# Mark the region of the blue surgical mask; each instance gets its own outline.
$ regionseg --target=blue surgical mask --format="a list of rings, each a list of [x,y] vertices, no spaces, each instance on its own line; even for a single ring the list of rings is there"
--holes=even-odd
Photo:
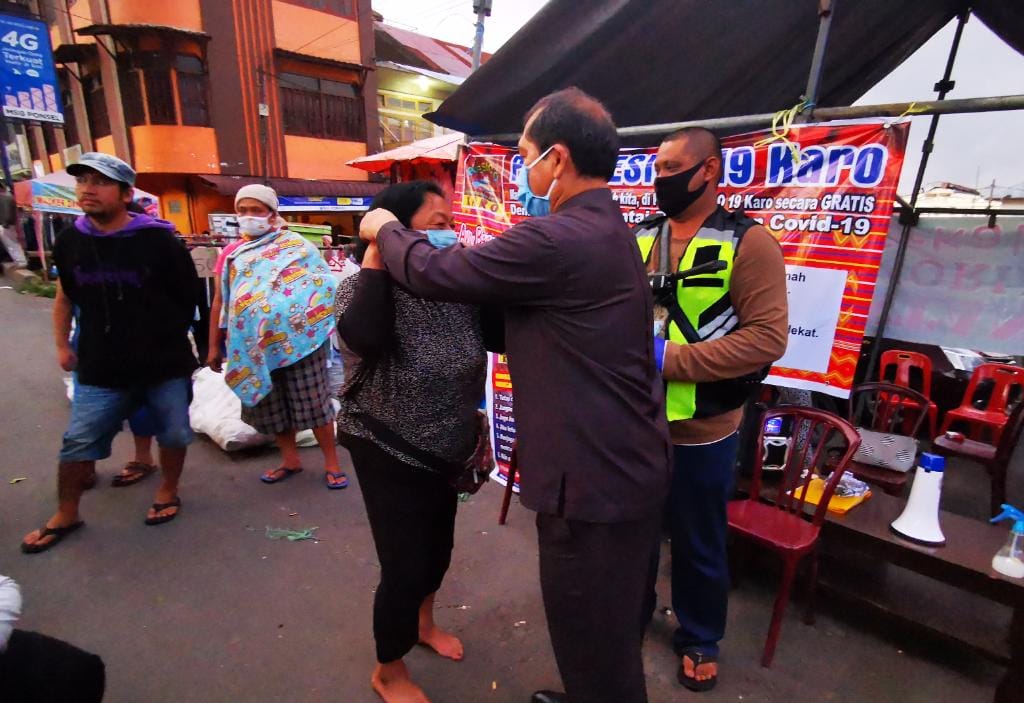
[[[425,230],[424,232],[432,245],[438,249],[443,249],[458,243],[458,239],[456,233],[450,229],[438,230]]]
[[[525,209],[528,216],[538,217],[550,214],[550,197],[557,180],[552,181],[547,194],[540,196],[533,193],[529,184],[529,171],[538,163],[546,157],[553,147],[553,145],[547,149],[530,164],[525,164],[519,169],[516,179],[517,192],[516,197]]]

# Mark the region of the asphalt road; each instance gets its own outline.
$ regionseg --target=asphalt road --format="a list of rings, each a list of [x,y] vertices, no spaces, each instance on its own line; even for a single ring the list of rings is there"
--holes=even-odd
[[[270,450],[229,456],[203,437],[190,450],[181,489],[184,507],[178,520],[156,528],[142,525],[156,479],[123,489],[110,488],[109,480],[130,454],[130,437],[119,436],[112,459],[100,463],[100,486],[85,496],[82,509],[87,526],[48,553],[26,557],[17,550],[22,535],[45,522],[54,509],[56,455],[68,412],[49,321],[51,302],[0,289],[0,572],[19,581],[25,601],[22,627],[59,637],[102,656],[108,669],[108,702],[368,702],[378,700],[368,686],[373,660],[370,607],[379,570],[355,476],[346,491],[328,491],[323,483],[317,450],[302,450],[307,472],[273,487],[258,482],[258,474],[276,461]],[[787,620],[772,670],[758,665],[773,597],[773,576],[765,575],[734,589],[719,688],[698,698],[675,683],[675,660],[670,650],[671,618],[660,612],[650,630],[645,655],[651,701],[792,701],[987,701],[1002,669],[982,660],[908,642],[900,633],[869,627],[825,602],[816,627],[802,626],[795,606]],[[460,507],[453,565],[438,598],[438,621],[464,639],[467,655],[462,663],[449,662],[419,648],[407,658],[413,675],[435,702],[525,703],[534,689],[560,687],[540,604],[533,515],[514,503],[509,526],[497,526],[500,488],[490,485]],[[264,536],[266,527],[317,528],[318,542],[273,541]],[[662,604],[668,604],[667,557],[658,586]]]

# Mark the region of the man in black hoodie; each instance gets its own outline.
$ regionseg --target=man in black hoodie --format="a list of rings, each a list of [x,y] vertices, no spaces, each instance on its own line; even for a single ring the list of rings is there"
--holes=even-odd
[[[82,492],[94,474],[96,461],[110,457],[112,440],[128,416],[143,403],[150,408],[156,425],[163,479],[145,521],[149,526],[174,520],[182,504],[177,492],[188,444],[193,440],[188,415],[192,372],[197,366],[187,334],[196,309],[197,274],[187,250],[174,238],[172,224],[126,210],[132,199],[135,172],[126,162],[102,153],[87,153],[67,171],[76,178],[76,193],[83,215],[58,235],[53,255],[60,274],[54,310],[54,331],[59,363],[65,371],[78,370],[78,380],[68,428],[63,438],[58,475],[58,511],[44,526],[24,537],[22,552],[35,553],[46,550],[83,525],[78,512]],[[69,338],[73,307],[79,308],[80,333],[77,352],[70,347]]]

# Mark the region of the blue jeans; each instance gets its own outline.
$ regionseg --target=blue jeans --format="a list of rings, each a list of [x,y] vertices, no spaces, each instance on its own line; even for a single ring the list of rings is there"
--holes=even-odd
[[[673,637],[674,650],[681,656],[684,649],[694,648],[706,655],[718,656],[720,640],[724,637],[728,602],[729,578],[726,544],[727,532],[726,506],[734,487],[734,467],[738,446],[738,434],[734,434],[708,445],[674,445],[674,464],[669,506],[670,516],[672,567],[672,603],[679,625]]]
[[[130,430],[134,436],[151,438],[158,433],[158,427],[149,409],[146,405],[142,405],[129,416],[128,421]],[[73,386],[76,392],[80,384],[79,384],[77,372],[72,372]]]
[[[153,432],[160,446],[167,448],[185,448],[192,442],[193,436],[189,420],[189,406],[191,398],[191,379],[187,376],[166,381],[152,386],[118,389],[84,385],[76,386],[68,428],[65,434],[59,459],[62,463],[101,460],[110,456],[113,439],[122,427],[123,421],[143,406],[148,407]]]
[[[157,432],[157,426],[148,408],[144,405],[136,410],[128,419],[130,429],[133,435],[141,437],[153,437]],[[78,342],[81,330],[80,323],[80,309],[75,305],[72,312],[75,323],[69,340],[73,350],[78,351]],[[79,384],[77,372],[72,372],[73,386],[77,391]]]

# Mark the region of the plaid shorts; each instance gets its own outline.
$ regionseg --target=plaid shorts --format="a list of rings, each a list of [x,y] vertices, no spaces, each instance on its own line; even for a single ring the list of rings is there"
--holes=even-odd
[[[271,393],[253,407],[242,406],[241,420],[263,434],[275,434],[319,427],[333,423],[335,415],[330,396],[327,362],[327,344],[293,365],[271,371]]]

